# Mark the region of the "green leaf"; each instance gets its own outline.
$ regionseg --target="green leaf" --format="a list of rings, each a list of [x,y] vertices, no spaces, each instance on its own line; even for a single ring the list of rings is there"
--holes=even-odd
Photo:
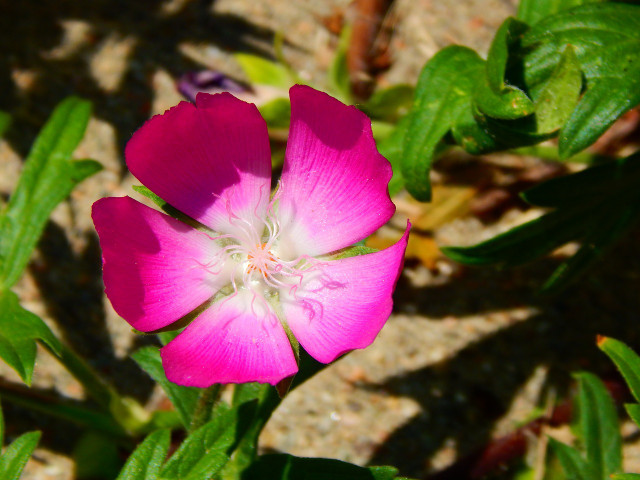
[[[452,126],[451,134],[455,142],[467,152],[474,155],[500,150],[508,148],[506,144],[491,134],[487,124],[487,119],[480,113],[471,108],[462,111],[460,116],[456,120],[456,124]]]
[[[0,450],[4,444],[5,425],[4,418],[1,405],[0,406]]]
[[[61,347],[59,340],[55,337],[47,325],[36,315],[26,310],[20,306],[18,298],[12,291],[0,291],[0,357],[17,372],[25,383],[30,385],[36,356],[36,340],[41,341],[51,348],[53,352],[59,354]]]
[[[623,473],[621,474],[615,474],[611,476],[611,480],[640,480],[640,474],[630,473]]]
[[[625,404],[625,409],[627,412],[630,418],[639,426],[640,426],[640,404]]]
[[[531,25],[535,24],[542,19],[567,9],[583,4],[607,0],[520,0],[518,8],[517,18]]]
[[[561,155],[566,158],[582,150],[595,141],[621,115],[640,103],[640,6],[613,2],[609,3],[593,3],[560,12],[537,23],[523,38],[523,48],[531,50],[525,59],[525,84],[533,92],[550,76],[560,61],[565,45],[572,45],[575,49],[576,56],[586,80],[586,91],[565,125],[561,130],[559,147]]]
[[[483,82],[480,78],[474,97],[476,105],[482,113],[493,118],[508,119],[514,119],[529,115],[534,111],[533,104],[521,88],[510,84],[506,76],[509,66],[510,59],[515,58],[510,52],[518,50],[523,36],[528,29],[527,25],[513,18],[508,18],[503,23],[496,34],[490,48],[486,63],[486,76],[487,82]]]
[[[272,413],[281,401],[276,389],[268,384],[247,383],[236,385],[232,401],[232,406],[242,411],[242,423],[239,427],[240,434],[236,443],[233,458],[225,467],[220,478],[225,480],[238,478],[239,474],[247,468],[253,461],[257,453],[257,444],[259,435]]]
[[[239,409],[218,404],[214,412],[213,419],[189,435],[179,448],[170,458],[161,470],[161,478],[169,480],[207,480],[215,476],[229,460],[228,451],[235,441],[239,424]]]
[[[590,267],[596,259],[600,257],[617,240],[636,223],[640,215],[640,203],[637,198],[628,203],[616,202],[605,204],[604,210],[594,211],[594,216],[600,220],[597,224],[592,223],[590,231],[583,240],[578,252],[560,265],[542,287],[542,292],[546,294],[554,294],[560,292],[575,278],[580,275]]]
[[[83,180],[97,173],[103,169],[103,165],[94,160],[90,159],[82,159],[71,162],[71,178],[74,182],[79,183]]]
[[[635,352],[622,342],[612,338],[606,337],[599,337],[598,342],[598,346],[615,364],[623,376],[628,386],[636,401],[640,402],[640,358]]]
[[[396,121],[408,113],[412,105],[415,89],[409,85],[399,84],[386,88],[376,90],[370,98],[360,107],[365,113],[371,117],[388,121]]]
[[[553,132],[561,128],[566,122],[578,103],[582,87],[582,74],[575,53],[574,47],[567,45],[558,64],[550,76],[541,87],[535,100],[535,109],[537,128],[540,132]]]
[[[22,435],[9,445],[3,454],[0,458],[0,477],[3,480],[18,480],[21,474],[23,469],[37,445],[41,436],[40,432],[30,432]]]
[[[535,116],[532,115],[516,119],[507,120],[489,117],[490,116],[476,116],[479,126],[495,139],[497,149],[517,148],[519,147],[538,144],[555,136],[555,132],[542,132],[538,130],[538,125]]]
[[[198,399],[201,390],[194,387],[186,387],[175,384],[169,381],[166,377],[162,364],[158,348],[152,346],[149,346],[138,349],[132,356],[139,366],[149,374],[163,389],[178,413],[185,428],[189,427]]]
[[[405,138],[401,167],[407,190],[419,201],[429,201],[431,196],[429,177],[430,168],[440,142],[465,111],[471,108],[471,96],[479,77],[483,75],[484,61],[471,49],[458,46],[450,46],[438,52],[423,68],[416,89],[416,93]]]
[[[613,197],[624,191],[633,191],[640,180],[640,153],[636,153],[626,158],[595,166],[576,173],[548,180],[523,192],[522,197],[528,203],[542,207],[570,207],[587,202],[595,198],[600,202],[608,197]]]
[[[242,480],[324,480],[328,479],[339,480],[392,480],[397,478],[397,469],[390,467],[371,467],[367,468],[334,459],[296,457],[288,454],[261,455],[241,477]]]
[[[404,180],[401,171],[401,166],[403,151],[403,147],[406,133],[410,120],[410,116],[406,115],[398,122],[392,132],[385,138],[376,142],[379,152],[391,163],[393,174],[388,187],[390,196],[397,194],[404,186]]]
[[[640,196],[636,187],[640,180],[640,154],[635,154],[626,158],[545,182],[525,192],[522,196],[529,203],[544,207],[557,207],[551,212],[486,241],[470,247],[446,247],[441,250],[456,261],[471,265],[499,264],[513,266],[530,261],[572,240],[581,240],[583,244],[577,254],[561,264],[543,287],[544,293],[557,293],[583,272],[625,232],[631,228],[640,219]]]
[[[11,123],[11,116],[7,113],[3,111],[0,111],[0,137],[2,137],[10,125]]]
[[[579,390],[577,401],[580,434],[586,450],[587,460],[595,473],[597,479],[607,478],[612,474],[620,471],[622,463],[622,441],[619,429],[619,424],[614,403],[602,381],[592,374],[585,372],[575,375],[579,383]]]
[[[122,470],[116,480],[158,480],[161,467],[167,455],[170,443],[170,430],[162,429],[151,433],[136,449],[127,460]]]
[[[269,128],[276,129],[284,129],[289,127],[291,112],[290,100],[286,98],[277,98],[259,106],[259,110]]]
[[[74,97],[70,97],[58,105],[33,145],[15,190],[5,210],[0,216],[0,287],[9,288],[18,280],[27,263],[51,212],[57,204],[67,197],[76,184],[97,169],[97,164],[84,161],[77,165],[71,160],[71,156],[84,134],[90,115],[91,103]]]
[[[602,480],[603,477],[598,477],[591,467],[581,456],[578,451],[573,448],[550,437],[549,438],[549,444],[552,450],[559,459],[568,480]]]
[[[118,451],[118,446],[115,439],[96,432],[89,431],[81,436],[74,448],[73,453],[74,462],[76,466],[75,477],[80,480],[85,479],[98,480],[96,479],[109,480],[115,478],[121,467],[122,463]]]
[[[441,251],[455,261],[470,265],[481,265],[498,264],[510,266],[520,265],[536,258],[556,248],[581,235],[591,225],[585,220],[590,210],[590,205],[585,205],[582,210],[567,210],[559,209],[519,226],[479,244],[468,247],[442,247]]]
[[[286,67],[280,64],[255,55],[244,53],[237,53],[233,56],[238,62],[252,84],[267,85],[287,89],[293,84],[292,79]]]
[[[347,25],[341,30],[340,38],[336,52],[333,61],[330,66],[328,74],[328,80],[330,88],[337,98],[345,103],[349,104],[353,103],[352,98],[351,87],[347,62],[347,53],[349,46],[351,34],[351,27]]]

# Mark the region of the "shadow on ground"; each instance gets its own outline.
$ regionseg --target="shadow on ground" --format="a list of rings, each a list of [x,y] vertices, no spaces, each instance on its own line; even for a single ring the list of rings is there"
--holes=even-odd
[[[113,125],[120,136],[117,141],[118,151],[122,151],[130,135],[149,117],[152,98],[152,74],[159,68],[166,69],[175,79],[186,71],[203,68],[180,53],[180,45],[184,42],[208,44],[237,52],[247,52],[268,56],[267,50],[259,45],[272,45],[274,35],[272,31],[255,25],[240,16],[215,13],[215,0],[194,0],[181,2],[181,9],[165,14],[160,7],[167,2],[160,0],[98,0],[89,2],[78,0],[46,0],[41,2],[3,2],[0,22],[0,109],[9,111],[21,128],[9,130],[8,140],[24,158],[33,138],[56,104],[69,95],[77,95],[92,100],[96,116]],[[126,62],[126,69],[117,87],[109,92],[102,89],[90,69],[91,58],[103,47],[108,39],[130,39],[133,45]],[[90,26],[89,38],[61,57],[49,53],[64,41],[62,21],[86,21]],[[22,77],[30,77],[28,90],[17,89],[15,79]]]
[[[534,306],[538,312],[528,319],[489,335],[463,349],[450,359],[425,368],[392,378],[379,385],[369,386],[394,395],[413,398],[421,405],[421,412],[391,434],[387,441],[378,448],[370,465],[395,465],[406,477],[429,478],[430,456],[445,446],[453,446],[462,457],[483,446],[491,437],[495,424],[508,410],[516,394],[539,366],[548,368],[545,390],[553,389],[561,399],[572,383],[571,373],[586,369],[606,376],[615,374],[613,364],[596,347],[596,335],[600,334],[621,339],[636,349],[640,346],[640,297],[637,293],[637,280],[640,276],[640,261],[635,253],[640,231],[636,230],[611,252],[602,258],[592,271],[557,298],[540,298],[535,292],[557,265],[557,261],[545,259],[521,268],[503,270],[492,268],[469,269],[459,278],[448,285],[415,289],[405,284],[399,285],[397,292],[398,308],[402,308],[402,301],[418,298],[419,314],[432,319],[480,314],[527,305]],[[464,328],[464,320],[459,320],[460,328]]]

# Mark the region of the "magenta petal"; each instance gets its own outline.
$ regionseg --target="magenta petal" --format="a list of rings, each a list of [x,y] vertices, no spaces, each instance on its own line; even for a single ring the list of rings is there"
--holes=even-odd
[[[302,286],[295,294],[281,294],[283,309],[287,322],[296,338],[308,353],[320,362],[329,363],[345,352],[360,348],[364,348],[371,344],[387,320],[392,310],[392,294],[401,270],[410,227],[409,225],[402,239],[392,246],[379,252],[327,262],[320,274],[307,273],[312,277],[307,281],[306,276]]]
[[[297,85],[290,89],[291,107],[291,126],[281,183],[279,211],[285,243],[294,250],[296,255],[307,254],[313,256],[324,254],[349,246],[369,235],[389,220],[395,209],[389,197],[387,186],[392,174],[390,163],[378,152],[372,135],[371,122],[362,112],[310,87]]]
[[[267,128],[255,105],[241,101],[227,93],[212,95],[200,93],[197,97],[195,105],[184,101],[161,115],[154,116],[135,133],[127,145],[125,154],[128,168],[148,188],[175,207],[216,231],[229,233],[230,212],[243,219],[251,221],[257,216],[263,219],[270,192],[271,160]]]
[[[148,207],[128,197],[99,199],[93,206],[92,216],[100,241],[103,254],[105,291],[117,313],[139,331],[152,331],[167,326],[193,310],[214,294],[228,278],[216,277],[201,268],[218,248],[206,235],[170,217]]]
[[[298,368],[291,346],[283,327],[271,308],[265,301],[244,290],[240,290],[236,295],[217,302],[199,316],[177,337],[161,349],[163,365],[168,379],[176,384],[204,388],[216,383],[232,383],[255,382],[275,384],[281,380],[296,373]]]

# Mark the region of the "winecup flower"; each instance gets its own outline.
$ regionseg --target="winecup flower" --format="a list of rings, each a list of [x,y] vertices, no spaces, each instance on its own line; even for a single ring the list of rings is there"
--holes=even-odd
[[[145,123],[130,139],[125,154],[129,170],[154,193],[205,227],[197,229],[127,197],[102,199],[94,204],[92,216],[102,245],[106,293],[118,313],[137,330],[148,332],[165,328],[214,299],[174,340],[160,350],[167,378],[176,384],[205,387],[214,383],[267,382],[273,384],[296,373],[298,368],[287,331],[319,362],[329,363],[345,352],[370,345],[391,313],[393,292],[401,267],[409,229],[397,244],[378,252],[344,258],[344,249],[365,238],[389,220],[395,209],[386,189],[392,172],[388,161],[377,152],[369,120],[363,113],[311,88],[295,85],[291,90],[291,126],[282,175],[276,193],[271,197],[271,160],[267,127],[256,107],[227,94],[198,94],[195,104],[184,102]]]

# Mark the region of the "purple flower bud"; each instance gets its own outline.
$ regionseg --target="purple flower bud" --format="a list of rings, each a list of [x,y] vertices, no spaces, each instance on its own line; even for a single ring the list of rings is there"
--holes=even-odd
[[[193,71],[183,74],[177,83],[177,87],[180,93],[190,101],[194,103],[197,93],[202,92],[212,94],[224,92],[239,93],[247,92],[248,88],[233,80],[225,74],[211,70],[204,70],[200,71]]]

